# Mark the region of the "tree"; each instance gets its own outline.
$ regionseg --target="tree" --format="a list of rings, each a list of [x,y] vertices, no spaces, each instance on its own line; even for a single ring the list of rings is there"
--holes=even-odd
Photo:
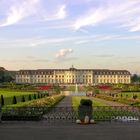
[[[136,75],[138,74],[134,74],[131,76],[131,80],[133,83],[140,82],[140,76]]]
[[[4,77],[5,69],[2,67],[0,67],[0,81],[1,83],[4,82]]]
[[[5,68],[1,67],[0,68],[0,83],[6,82],[10,82],[14,80],[13,78],[15,73],[16,72],[11,72],[6,70]]]

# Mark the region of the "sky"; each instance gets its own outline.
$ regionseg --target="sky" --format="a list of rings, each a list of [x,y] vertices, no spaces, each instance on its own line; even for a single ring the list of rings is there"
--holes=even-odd
[[[128,70],[132,73],[140,74],[140,0],[68,0],[0,0],[0,66],[4,67],[9,70],[30,69],[64,68],[69,68],[73,65],[77,68],[106,69],[124,69]]]

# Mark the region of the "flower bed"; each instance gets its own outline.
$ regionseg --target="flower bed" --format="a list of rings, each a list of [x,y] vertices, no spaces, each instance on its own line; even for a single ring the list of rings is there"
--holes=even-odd
[[[126,104],[131,105],[139,106],[140,104],[140,99],[136,99],[121,97],[114,97],[106,95],[98,95],[95,97],[103,99],[110,101],[114,101]]]

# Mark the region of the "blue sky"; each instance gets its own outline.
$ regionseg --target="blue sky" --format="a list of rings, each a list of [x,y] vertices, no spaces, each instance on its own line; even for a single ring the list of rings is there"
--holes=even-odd
[[[129,70],[133,73],[140,73],[140,8],[140,0],[69,0],[0,0],[0,65],[10,70],[28,69],[49,68],[68,68],[72,65],[78,68],[109,69],[125,69]]]

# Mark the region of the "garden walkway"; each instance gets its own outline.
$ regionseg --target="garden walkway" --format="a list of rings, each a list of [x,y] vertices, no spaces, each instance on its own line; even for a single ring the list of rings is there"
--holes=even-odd
[[[93,97],[94,100],[104,103],[109,106],[128,106],[128,105],[117,102],[112,101],[108,101],[103,99]]]
[[[43,120],[47,120],[46,121],[50,120],[51,117],[52,122],[60,121],[63,117],[64,118],[66,119],[67,116],[71,114],[70,113],[72,110],[72,100],[71,102],[72,98],[71,96],[65,96],[65,98],[61,101],[48,113],[44,115],[43,116]],[[70,116],[71,118],[73,117],[71,116]]]
[[[72,105],[72,97],[70,96],[65,96],[65,97],[62,101],[58,103],[59,104],[55,106],[57,107],[71,107]]]

